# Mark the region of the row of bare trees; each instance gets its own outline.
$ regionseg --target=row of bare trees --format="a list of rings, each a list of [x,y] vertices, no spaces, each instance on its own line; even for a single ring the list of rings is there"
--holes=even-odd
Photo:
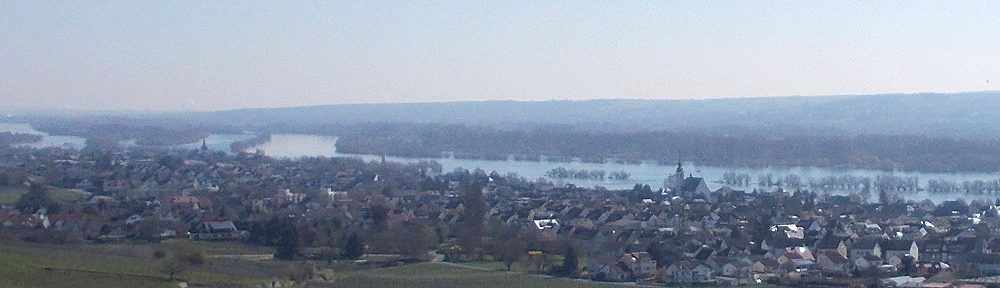
[[[984,180],[962,180],[932,179],[923,184],[917,176],[900,176],[889,174],[879,174],[874,177],[850,175],[830,175],[817,178],[810,178],[804,179],[796,174],[789,174],[782,176],[777,176],[770,173],[759,175],[756,182],[752,182],[750,174],[731,172],[727,172],[723,174],[722,184],[747,187],[756,185],[762,187],[781,187],[795,189],[806,188],[823,191],[847,191],[862,192],[887,191],[903,193],[915,193],[925,191],[932,194],[947,194],[992,195],[1000,194],[1000,178]]]

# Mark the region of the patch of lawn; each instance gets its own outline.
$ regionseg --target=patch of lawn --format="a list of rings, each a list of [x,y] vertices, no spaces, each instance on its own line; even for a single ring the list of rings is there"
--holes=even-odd
[[[0,246],[0,287],[175,287],[180,280],[169,280],[161,269],[162,261],[153,258],[152,251],[156,249],[155,244],[141,245],[42,245],[17,242],[2,242]],[[231,259],[212,259],[208,263],[188,266],[177,278],[198,285],[214,287],[226,286],[231,287],[251,287],[265,282],[273,277],[287,275],[286,263],[260,263]]]
[[[172,283],[161,277],[149,264],[124,257],[118,257],[89,253],[74,249],[49,249],[32,245],[6,244],[0,248],[0,286],[5,287],[171,287]]]
[[[218,242],[208,241],[194,241],[193,244],[204,251],[207,255],[254,255],[265,254],[269,255],[273,254],[275,249],[272,247],[254,245],[238,242],[232,242],[222,241]],[[177,240],[164,241],[167,243]]]
[[[22,194],[26,193],[27,189],[26,187],[10,186],[0,186],[0,204],[5,205],[11,205],[15,203]]]
[[[615,284],[594,282],[520,273],[497,271],[484,271],[451,266],[437,263],[423,263],[411,265],[355,271],[340,275],[337,280],[333,282],[331,286],[342,287],[495,287],[499,288],[522,287],[554,288],[569,287],[623,287]]]
[[[91,195],[91,193],[77,189],[72,189],[49,186],[49,195],[54,200],[62,202],[73,202],[85,200]],[[28,192],[28,187],[18,186],[0,186],[0,205],[13,205],[24,194]]]

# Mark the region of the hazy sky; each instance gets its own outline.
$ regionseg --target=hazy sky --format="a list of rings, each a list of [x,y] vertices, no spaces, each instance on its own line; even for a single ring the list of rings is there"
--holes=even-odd
[[[666,99],[761,96],[1000,90],[1000,1],[863,1],[795,1],[681,2],[511,1],[455,2],[325,1],[228,2],[220,1],[28,1],[4,1],[0,6],[0,109],[27,108],[195,110],[376,102],[413,102],[494,99],[532,100],[610,98],[643,98]]]

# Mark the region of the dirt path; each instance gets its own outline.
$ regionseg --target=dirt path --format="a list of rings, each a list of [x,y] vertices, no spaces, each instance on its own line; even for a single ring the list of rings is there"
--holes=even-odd
[[[449,266],[461,268],[468,269],[483,271],[490,271],[503,272],[507,272],[505,271],[498,271],[493,269],[468,265],[456,263],[448,262],[432,262],[432,264],[435,264]]]
[[[273,260],[273,254],[219,254],[217,255],[209,255],[208,258],[226,258],[239,259],[255,261]]]

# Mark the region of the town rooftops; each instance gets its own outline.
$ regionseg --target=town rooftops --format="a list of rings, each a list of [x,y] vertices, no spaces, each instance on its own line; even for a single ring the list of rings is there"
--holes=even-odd
[[[214,221],[210,222],[204,222],[205,227],[213,231],[233,231],[237,230],[234,223],[231,221]]]
[[[697,190],[700,185],[704,183],[704,182],[703,178],[699,177],[687,177],[684,181],[682,187],[681,186],[681,191],[686,192],[693,192]]]

